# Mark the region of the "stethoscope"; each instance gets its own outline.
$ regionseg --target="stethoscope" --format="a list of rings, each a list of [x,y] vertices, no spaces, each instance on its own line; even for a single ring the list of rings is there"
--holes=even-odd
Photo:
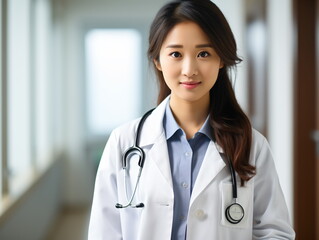
[[[140,208],[144,207],[144,203],[133,204],[133,200],[134,200],[137,188],[139,184],[142,171],[145,160],[145,154],[142,148],[139,147],[139,141],[141,130],[146,119],[152,112],[155,109],[151,109],[143,115],[138,125],[137,129],[135,142],[133,146],[127,149],[123,155],[122,160],[122,167],[124,171],[124,182],[127,200],[128,201],[125,205],[118,203],[114,206],[117,208],[125,208],[129,207],[136,208]],[[232,187],[233,203],[228,206],[225,210],[225,216],[228,221],[233,224],[237,224],[243,219],[244,215],[244,209],[237,201],[237,184],[236,180],[235,171],[232,163],[228,157],[227,157],[230,173],[231,173]],[[138,163],[139,169],[135,186],[132,193],[130,198],[128,198],[127,183],[126,185],[128,173],[127,159],[133,155],[137,155],[139,158]]]

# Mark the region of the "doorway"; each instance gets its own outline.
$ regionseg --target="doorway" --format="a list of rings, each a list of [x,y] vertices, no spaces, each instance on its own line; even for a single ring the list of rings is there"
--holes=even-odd
[[[295,67],[295,99],[294,104],[295,108],[294,125],[295,136],[294,137],[294,222],[297,239],[319,239],[319,178],[318,153],[316,154],[316,143],[315,139],[318,133],[319,125],[319,116],[318,103],[319,99],[318,92],[318,71],[317,66],[319,61],[318,52],[318,38],[316,42],[316,30],[318,31],[319,24],[318,9],[318,0],[311,0],[307,1],[299,0],[294,0],[294,14],[296,38]]]

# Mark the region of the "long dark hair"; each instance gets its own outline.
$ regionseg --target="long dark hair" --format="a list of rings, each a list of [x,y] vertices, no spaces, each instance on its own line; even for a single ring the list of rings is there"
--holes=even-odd
[[[153,65],[159,84],[158,104],[167,97],[171,92],[164,80],[162,72],[157,69],[155,65],[154,60],[158,61],[161,47],[168,33],[176,24],[187,21],[193,22],[199,25],[209,38],[214,49],[221,59],[223,66],[220,70],[216,82],[210,91],[210,122],[216,142],[222,147],[226,156],[232,160],[235,169],[241,179],[242,184],[247,181],[255,175],[255,167],[249,164],[249,159],[252,137],[252,128],[249,120],[239,105],[236,99],[229,75],[230,69],[236,66],[241,60],[237,55],[237,46],[232,32],[228,23],[223,14],[217,6],[209,0],[186,0],[182,1],[174,1],[167,4],[162,7],[157,14],[150,27],[148,56]]]

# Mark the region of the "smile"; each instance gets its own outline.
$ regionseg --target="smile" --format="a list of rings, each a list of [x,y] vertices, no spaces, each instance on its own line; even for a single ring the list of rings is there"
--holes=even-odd
[[[197,87],[197,86],[201,84],[201,82],[180,82],[180,84],[184,87],[188,89],[193,89]]]

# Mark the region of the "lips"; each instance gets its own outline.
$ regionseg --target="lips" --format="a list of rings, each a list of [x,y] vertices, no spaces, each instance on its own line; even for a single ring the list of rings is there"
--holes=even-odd
[[[201,82],[195,82],[191,81],[193,82],[180,82],[180,84],[184,87],[188,89],[193,89],[197,87],[197,86],[201,84]]]

